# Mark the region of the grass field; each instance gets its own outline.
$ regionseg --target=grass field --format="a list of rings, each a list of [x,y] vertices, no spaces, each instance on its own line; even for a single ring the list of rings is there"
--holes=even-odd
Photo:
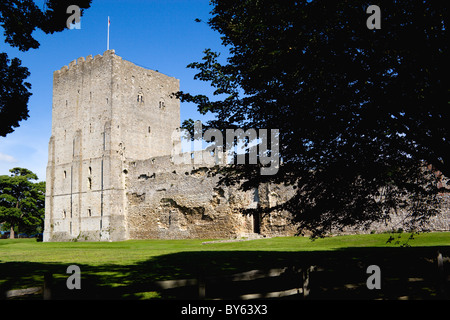
[[[281,267],[287,265],[312,264],[322,266],[327,270],[350,274],[352,269],[358,270],[369,264],[381,265],[394,278],[404,272],[406,278],[417,277],[411,274],[419,272],[426,274],[432,268],[437,249],[450,257],[450,233],[416,233],[412,239],[410,233],[342,236],[313,240],[301,237],[272,238],[248,241],[201,244],[207,240],[138,240],[118,242],[89,242],[47,243],[37,242],[33,239],[0,240],[0,292],[12,289],[42,285],[44,274],[48,272],[52,273],[56,282],[62,284],[68,276],[65,272],[68,266],[74,264],[79,266],[82,272],[83,286],[91,289],[84,298],[98,298],[99,292],[110,294],[109,298],[136,297],[131,289],[136,283],[143,284],[158,280],[187,278],[196,276],[201,272],[211,275],[220,275],[246,271],[255,269]],[[415,293],[417,298],[432,298],[437,295],[430,288],[434,275],[430,274],[430,279],[425,286],[426,296],[421,297],[422,289]],[[158,293],[154,293],[151,297],[159,297]],[[113,290],[118,288],[130,290]],[[429,276],[421,275],[421,279]]]
[[[201,244],[209,240],[134,240],[118,242],[57,242],[49,243],[37,242],[33,239],[8,239],[0,240],[0,262],[38,262],[72,264],[87,264],[91,265],[114,264],[127,264],[139,262],[154,257],[180,252],[239,251],[276,251],[281,252],[326,251],[347,248],[381,247],[390,248],[396,248],[404,245],[414,247],[439,246],[450,246],[450,233],[445,231],[440,233],[429,233],[415,234],[411,240],[409,233],[360,235],[338,236],[319,239],[313,241],[305,237],[289,237],[273,238],[236,242],[212,243]]]

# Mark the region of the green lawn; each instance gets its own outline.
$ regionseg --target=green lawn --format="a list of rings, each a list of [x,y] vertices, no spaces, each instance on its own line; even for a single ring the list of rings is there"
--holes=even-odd
[[[351,273],[352,268],[361,269],[363,265],[370,264],[384,265],[384,269],[391,273],[393,280],[401,270],[413,274],[417,268],[425,274],[432,265],[437,249],[450,257],[450,232],[415,234],[412,240],[409,233],[338,236],[314,240],[301,237],[272,238],[248,241],[202,244],[205,240],[138,240],[118,242],[87,242],[47,243],[37,242],[33,239],[0,240],[0,292],[12,289],[42,285],[44,272],[52,272],[56,282],[62,285],[68,276],[65,272],[67,267],[72,264],[80,265],[84,288],[91,288],[84,291],[84,298],[97,298],[107,292],[111,298],[130,297],[138,297],[141,289],[133,291],[136,284],[143,284],[158,280],[175,279],[195,277],[201,272],[211,276],[241,272],[256,269],[282,267],[288,265],[319,265],[328,270],[344,273]],[[430,298],[435,294],[430,292],[425,298]],[[158,292],[149,296],[159,296]]]
[[[442,232],[438,233],[427,233],[415,234],[413,240],[410,233],[337,236],[319,239],[313,241],[305,237],[282,237],[236,242],[214,243],[201,244],[209,240],[134,240],[118,242],[55,242],[51,243],[37,242],[33,239],[6,239],[0,240],[0,262],[39,262],[99,265],[106,264],[128,264],[146,260],[153,257],[179,252],[200,251],[279,251],[290,252],[313,251],[325,251],[346,248],[379,247],[398,247],[405,244],[413,247],[436,246],[450,246],[450,232]],[[388,242],[391,237],[395,239]]]

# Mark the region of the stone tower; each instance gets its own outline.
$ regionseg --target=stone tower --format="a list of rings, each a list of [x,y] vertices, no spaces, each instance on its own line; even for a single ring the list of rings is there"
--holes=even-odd
[[[93,240],[114,241],[128,239],[126,190],[125,179],[127,172],[125,163],[131,160],[143,160],[159,156],[170,155],[173,145],[172,132],[180,126],[180,112],[179,101],[170,95],[179,90],[179,80],[135,65],[118,57],[112,49],[100,55],[77,59],[61,69],[54,72],[53,85],[52,134],[49,144],[49,157],[47,169],[47,184],[44,241]]]

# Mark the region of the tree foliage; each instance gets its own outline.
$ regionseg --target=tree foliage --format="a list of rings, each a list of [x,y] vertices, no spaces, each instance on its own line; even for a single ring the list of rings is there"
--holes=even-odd
[[[27,169],[21,168],[12,168],[10,176],[4,175],[0,176],[0,222],[5,222],[11,226],[11,238],[14,238],[14,228],[17,227],[23,231],[35,231],[39,226],[42,231],[45,211],[45,182],[33,182],[33,180],[38,180],[38,178],[34,173]]]
[[[64,30],[68,16],[66,12],[68,6],[75,4],[82,8],[89,8],[92,0],[49,0],[45,1],[44,8],[40,8],[31,0],[4,0],[0,2],[0,25],[3,29],[6,43],[13,47],[17,47],[21,51],[27,51],[30,49],[37,49],[40,44],[32,35],[35,30],[39,29],[48,34]],[[30,75],[26,67],[21,66],[21,62],[18,58],[8,59],[7,53],[0,53],[0,71],[2,76],[0,80],[0,136],[5,136],[19,126],[19,122],[28,118],[28,102],[31,95],[29,91],[31,88],[31,84],[23,81]]]
[[[259,176],[257,166],[236,166],[226,172],[225,184],[245,180],[244,188],[252,188],[261,183],[283,183],[295,187],[296,193],[289,201],[271,209],[288,210],[293,214],[301,230],[309,230],[320,236],[333,229],[342,229],[348,226],[366,226],[375,221],[388,221],[392,212],[402,209],[409,213],[408,222],[417,226],[438,212],[438,181],[443,175],[450,176],[450,152],[448,86],[446,66],[448,43],[446,27],[447,8],[443,2],[402,0],[378,2],[381,9],[381,29],[369,30],[366,26],[368,1],[341,0],[337,1],[312,0],[308,1],[230,1],[214,0],[209,26],[220,33],[223,44],[230,50],[226,63],[219,63],[219,54],[207,49],[203,60],[187,66],[199,71],[194,78],[211,83],[216,99],[179,91],[178,96],[182,101],[196,103],[201,114],[212,113],[217,116],[203,128],[263,128],[280,130],[280,153],[284,163],[275,176]],[[185,126],[189,129],[193,122],[186,121]]]
[[[6,53],[0,53],[0,73],[2,76],[0,79],[0,136],[6,136],[6,134],[13,132],[14,128],[19,126],[19,122],[28,118],[28,101],[31,94],[28,90],[31,89],[31,84],[23,81],[30,75],[27,68],[21,66],[21,61],[17,58],[9,60]]]

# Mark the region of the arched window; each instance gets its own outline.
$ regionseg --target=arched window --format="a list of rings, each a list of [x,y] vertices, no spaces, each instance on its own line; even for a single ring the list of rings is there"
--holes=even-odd
[[[159,107],[160,109],[164,109],[165,107],[165,102],[163,98],[162,97],[159,101]]]
[[[139,92],[137,97],[137,101],[138,103],[142,103],[144,102],[143,97],[143,93],[141,92]]]

